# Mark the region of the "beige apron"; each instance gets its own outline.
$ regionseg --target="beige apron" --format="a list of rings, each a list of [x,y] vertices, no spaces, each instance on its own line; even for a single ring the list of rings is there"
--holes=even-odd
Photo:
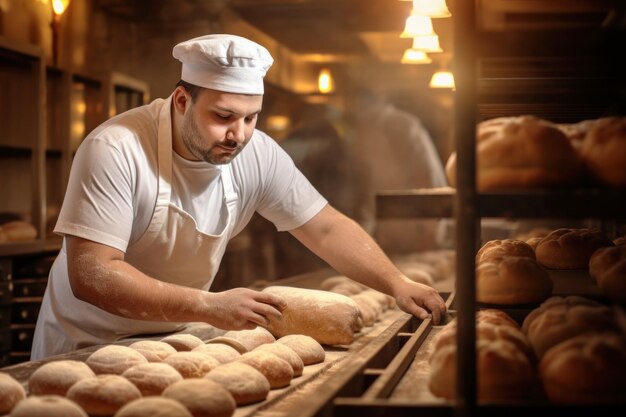
[[[124,260],[149,276],[162,281],[204,290],[208,290],[216,274],[234,225],[237,196],[233,188],[231,168],[229,164],[219,166],[221,172],[220,177],[228,216],[219,234],[211,235],[200,232],[194,219],[183,210],[171,204],[172,180],[172,144],[170,111],[171,97],[164,102],[159,114],[158,133],[158,195],[154,212],[147,230],[138,241],[128,247]],[[64,246],[54,264],[38,320],[31,358],[38,359],[95,344],[109,343],[131,335],[170,332],[181,329],[185,324],[127,319],[110,313],[75,298],[69,285],[66,254]]]

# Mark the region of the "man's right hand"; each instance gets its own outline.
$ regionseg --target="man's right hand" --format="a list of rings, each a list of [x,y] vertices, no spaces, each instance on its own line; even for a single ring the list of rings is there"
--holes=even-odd
[[[211,319],[206,320],[212,325],[218,328],[226,330],[231,330],[252,329],[258,326],[268,326],[270,318],[279,319],[282,317],[282,312],[286,306],[285,302],[282,298],[275,295],[244,288],[236,288],[216,293],[206,293],[207,297],[208,309],[211,313]]]

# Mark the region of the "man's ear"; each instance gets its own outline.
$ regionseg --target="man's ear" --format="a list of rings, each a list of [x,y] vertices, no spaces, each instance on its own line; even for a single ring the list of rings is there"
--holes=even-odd
[[[191,104],[191,100],[192,100],[191,96],[182,86],[178,86],[174,91],[172,97],[172,103],[176,112],[181,115],[184,115],[186,110]]]

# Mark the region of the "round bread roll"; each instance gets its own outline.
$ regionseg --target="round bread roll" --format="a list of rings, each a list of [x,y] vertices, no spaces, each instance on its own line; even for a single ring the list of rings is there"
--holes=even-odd
[[[219,366],[220,362],[207,354],[200,352],[192,352],[182,351],[171,355],[166,358],[163,363],[168,364],[180,373],[183,378],[200,378],[204,376],[212,370]]]
[[[78,405],[69,399],[56,395],[44,395],[42,396],[31,396],[18,404],[13,410],[10,415],[12,417],[88,417],[87,413]]]
[[[0,414],[4,414],[10,412],[18,403],[26,398],[26,394],[22,385],[10,375],[5,373],[0,373]]]
[[[537,356],[541,357],[552,347],[566,340],[581,334],[594,331],[620,331],[613,312],[610,308],[602,306],[590,306],[582,304],[574,305],[561,304],[544,309],[542,313],[533,318],[530,324],[526,326],[528,338]]]
[[[476,269],[477,301],[482,303],[508,305],[532,303],[539,303],[550,296],[553,288],[553,283],[546,271],[539,266],[537,262],[529,258],[521,257],[504,257],[499,263],[486,262],[478,265]]]
[[[284,299],[286,305],[280,318],[269,317],[269,322],[267,329],[277,338],[290,334],[307,334],[321,343],[331,345],[342,345],[351,344],[354,340],[354,333],[362,329],[362,322],[357,304],[351,298],[338,294],[325,291],[282,286],[272,286],[263,289],[263,292],[280,296]]]
[[[314,364],[324,362],[325,358],[325,352],[321,344],[311,337],[304,335],[287,335],[277,340],[277,343],[281,343],[293,349],[301,358],[305,366]]]
[[[483,245],[476,255],[476,265],[486,262],[491,262],[496,263],[502,260],[503,257],[508,256],[525,257],[536,261],[535,251],[527,243],[521,240],[507,239],[502,240],[492,240]]]
[[[275,337],[265,328],[259,326],[254,329],[248,330],[227,331],[223,336],[224,337],[231,338],[238,341],[245,347],[248,352],[259,346],[266,343],[272,343],[275,341]]]
[[[490,340],[478,339],[476,343],[477,363],[477,397],[480,402],[493,402],[525,400],[529,398],[535,377],[529,358],[512,343],[504,339]],[[429,383],[429,389],[435,396],[451,399],[456,398],[456,344],[449,344],[436,351],[431,360],[431,371]]]
[[[149,362],[161,362],[170,355],[178,351],[171,345],[167,343],[161,341],[147,340],[133,342],[129,347],[137,351],[143,355]]]
[[[269,382],[271,389],[281,388],[290,384],[294,374],[292,367],[288,362],[280,358],[274,354],[266,351],[254,351],[243,354],[239,359],[238,357],[237,362],[248,364],[263,374]]]
[[[205,342],[209,345],[212,344],[221,344],[226,345],[234,349],[241,354],[248,352],[248,349],[239,341],[233,338],[224,336],[217,336]]]
[[[597,120],[592,126],[581,148],[580,152],[585,163],[591,173],[598,179],[607,184],[618,187],[622,187],[626,186],[626,171],[624,168],[626,165],[626,117],[609,117]]]
[[[479,123],[477,127],[477,170],[476,187],[481,191],[503,188],[538,187],[555,186],[574,183],[579,179],[582,166],[581,160],[571,143],[563,133],[551,123],[532,116],[520,116],[520,117],[491,120]],[[446,165],[446,172],[451,185],[456,187],[456,153],[452,153]]]
[[[357,297],[358,294],[350,296],[356,303],[361,314],[362,319],[365,326],[372,326],[377,321],[379,313],[372,306],[367,300],[362,297]]]
[[[122,376],[134,384],[140,391],[143,396],[160,395],[165,388],[178,381],[183,380],[182,376],[177,370],[167,363],[146,363],[133,366],[125,371]]]
[[[27,222],[23,221],[10,221],[1,225],[3,233],[7,241],[25,241],[32,240],[36,239],[37,235],[37,231],[35,227],[31,224]]]
[[[613,300],[621,303],[626,302],[626,245],[610,247],[601,248],[595,251],[590,259],[589,266],[589,270],[591,277],[595,279],[602,292],[608,297]]]
[[[292,367],[293,373],[293,377],[297,377],[302,375],[304,365],[302,360],[298,354],[291,348],[284,344],[278,343],[271,343],[267,344],[261,345],[254,349],[254,351],[263,351],[275,354],[275,355],[284,360]]]
[[[228,390],[212,380],[201,378],[191,378],[173,384],[166,389],[162,394],[163,397],[174,399],[179,402],[189,410],[194,417],[230,417],[234,412],[237,404]]]
[[[528,357],[532,364],[535,360],[535,356],[532,348],[525,334],[518,328],[508,325],[496,325],[484,322],[476,322],[476,338],[480,340],[487,340],[494,341],[503,339],[510,342],[515,345],[518,349]],[[438,351],[444,346],[451,344],[456,344],[457,326],[455,320],[444,327],[433,339],[432,343],[434,351]]]
[[[178,351],[189,351],[205,343],[199,338],[191,334],[175,334],[164,337],[161,341],[169,344],[173,347]]]
[[[344,276],[339,275],[337,276],[332,276],[325,279],[321,282],[320,286],[320,290],[327,291],[334,287],[338,285],[343,284],[357,285],[363,290],[367,288],[363,285],[349,278]]]
[[[114,417],[193,417],[191,413],[180,403],[174,399],[152,396],[135,400],[125,405],[116,413]]]
[[[582,334],[557,345],[548,351],[542,359],[539,366],[539,371],[545,391],[551,402],[565,404],[606,404],[623,403],[626,390],[626,343],[622,335],[610,333],[592,333]]]
[[[222,364],[230,362],[236,359],[241,355],[236,349],[229,345],[220,343],[207,343],[193,349],[192,352],[198,352],[206,354],[218,360]]]
[[[602,247],[614,246],[612,241],[605,236],[600,231],[589,229],[572,229],[562,228],[552,232],[541,240],[535,250],[538,262],[545,267],[552,269],[587,269],[591,255],[598,249]]]
[[[121,375],[127,369],[135,365],[148,362],[146,358],[139,352],[126,346],[112,345],[108,345],[93,352],[86,360],[86,364],[97,374],[114,374]]]
[[[501,310],[495,309],[480,309],[476,314],[476,323],[487,323],[495,325],[501,325],[510,326],[519,329],[520,327],[516,321],[511,318],[508,314]]]
[[[83,379],[75,383],[67,392],[67,398],[75,402],[79,405],[91,416],[110,416],[114,414],[123,406],[129,402],[141,397],[141,393],[135,385],[126,379],[119,375],[112,375],[97,375],[96,377]]]
[[[28,386],[30,395],[54,395],[65,396],[69,388],[76,382],[85,378],[95,377],[95,373],[86,363],[72,360],[60,360],[46,363],[41,366],[32,373],[28,382]]]
[[[358,307],[359,306],[365,304],[369,305],[374,311],[377,319],[386,309],[386,300],[383,299],[374,295],[374,292],[366,291],[349,297],[354,300]]]
[[[526,240],[525,242],[535,251],[540,241],[543,240],[543,237],[534,237]]]
[[[548,235],[552,230],[545,227],[537,227],[531,229],[527,231],[518,233],[515,238],[517,240],[527,241],[533,238],[542,238]]]
[[[225,388],[230,392],[238,406],[244,405],[265,400],[270,390],[270,385],[267,379],[263,374],[253,367],[241,362],[231,362],[219,366],[204,377],[205,378],[216,382]]]
[[[558,305],[566,305],[570,307],[575,305],[602,306],[602,304],[587,298],[579,296],[552,296],[543,302],[539,307],[532,310],[525,318],[522,324],[522,331],[526,334],[528,334],[528,329],[535,318],[543,314],[544,311]]]

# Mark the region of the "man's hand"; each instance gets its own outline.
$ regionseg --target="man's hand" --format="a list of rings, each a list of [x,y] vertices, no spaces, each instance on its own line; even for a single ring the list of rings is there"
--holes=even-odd
[[[279,319],[282,317],[281,311],[286,307],[285,301],[281,297],[271,294],[260,292],[245,288],[235,288],[224,292],[214,293],[207,293],[208,304],[208,308],[211,312],[212,319],[209,323],[221,329],[230,330],[253,329],[258,326],[268,326],[270,318]]]
[[[426,285],[414,282],[407,278],[396,283],[393,290],[393,294],[399,307],[404,311],[413,315],[421,319],[426,319],[429,313],[432,314],[432,318],[435,325],[439,324],[446,314],[446,306],[444,301],[435,289]]]

